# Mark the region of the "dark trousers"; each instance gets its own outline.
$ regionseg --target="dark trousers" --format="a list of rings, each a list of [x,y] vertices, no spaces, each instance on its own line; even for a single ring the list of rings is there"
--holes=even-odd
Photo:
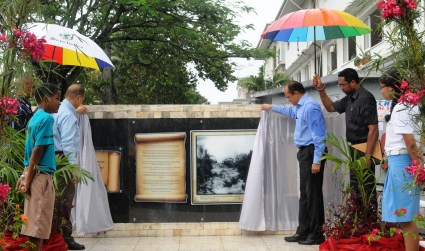
[[[57,226],[51,226],[53,227],[57,227],[59,229],[53,229],[56,231],[52,231],[52,233],[56,232],[61,231],[64,239],[67,243],[74,240],[72,236],[72,224],[70,218],[73,205],[73,201],[75,194],[75,184],[70,180],[68,180],[68,185],[62,177],[58,181],[58,189],[62,194],[57,195],[55,201],[55,207],[54,220],[59,223]],[[62,166],[58,166],[57,169],[59,170]]]
[[[370,213],[374,214],[376,217],[377,205],[376,183],[375,172],[375,165],[372,160],[369,168],[365,168],[361,171],[364,171],[362,175],[367,178],[362,182],[364,182],[364,186],[365,192],[368,197],[370,196],[370,205],[373,205],[374,208],[371,207]],[[350,168],[350,184],[351,188],[355,193],[360,195],[359,182],[353,171]],[[358,151],[357,152],[356,158],[363,157],[366,155],[362,152]],[[354,161],[354,148],[350,147],[351,153],[352,156]]]
[[[323,181],[323,176],[325,161],[321,162],[320,172],[313,174],[311,169],[312,168],[314,153],[314,145],[310,145],[300,149],[297,154],[297,158],[299,163],[300,173],[300,188],[299,211],[299,224],[296,233],[304,237],[318,238],[323,236],[321,232],[321,228],[325,221],[323,195],[322,189]]]

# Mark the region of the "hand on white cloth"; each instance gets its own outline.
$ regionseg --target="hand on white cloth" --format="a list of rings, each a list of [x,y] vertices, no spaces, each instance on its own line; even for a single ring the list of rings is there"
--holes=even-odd
[[[83,105],[81,105],[76,109],[76,113],[80,115],[88,113],[87,112],[87,107]]]
[[[110,230],[113,228],[113,223],[109,206],[107,192],[102,179],[98,165],[95,151],[92,140],[92,135],[88,116],[85,114],[79,116],[79,124],[81,140],[79,155],[78,157],[81,167],[85,169],[91,173],[94,179],[94,182],[90,181],[86,184],[80,183],[76,185],[76,194],[74,200],[75,207],[72,208],[71,215],[71,220],[75,231],[77,235],[83,235],[89,233],[95,233]]]

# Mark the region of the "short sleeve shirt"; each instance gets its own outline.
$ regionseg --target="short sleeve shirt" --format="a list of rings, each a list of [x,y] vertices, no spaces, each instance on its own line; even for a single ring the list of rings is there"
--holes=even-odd
[[[347,96],[340,100],[333,103],[334,109],[340,114],[345,112],[346,128],[346,135],[347,141],[354,144],[367,142],[368,132],[369,132],[368,125],[378,124],[377,106],[375,97],[368,91],[365,88],[361,87],[351,96]]]
[[[385,150],[388,151],[406,149],[406,145],[403,138],[403,134],[412,134],[419,146],[420,138],[419,132],[422,124],[415,119],[420,114],[418,106],[410,106],[403,104],[398,103],[394,108],[392,112],[391,118],[387,125],[386,130],[386,135]]]
[[[56,172],[56,164],[54,148],[53,133],[53,126],[54,120],[52,115],[48,113],[39,108],[30,121],[26,133],[26,137],[24,159],[24,165],[27,167],[29,163],[32,152],[35,146],[45,146],[44,150],[43,155],[39,163],[38,168],[43,171],[50,173]]]

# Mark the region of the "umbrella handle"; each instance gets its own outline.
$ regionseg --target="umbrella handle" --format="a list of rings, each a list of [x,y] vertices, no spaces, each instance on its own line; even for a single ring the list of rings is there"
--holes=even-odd
[[[317,68],[317,60],[316,45],[317,47],[316,42],[316,26],[313,26],[314,34],[314,67],[315,75],[321,76],[320,75],[319,73],[318,75]],[[314,0],[312,1],[313,9],[317,8],[316,7],[316,1]]]
[[[313,47],[314,45],[314,74],[317,75],[318,75],[317,72],[317,61],[316,46],[316,26],[313,26],[314,38]]]

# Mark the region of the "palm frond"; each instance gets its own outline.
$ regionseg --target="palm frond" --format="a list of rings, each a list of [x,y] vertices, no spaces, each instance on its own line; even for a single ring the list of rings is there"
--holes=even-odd
[[[58,155],[56,158],[56,164],[62,168],[57,169],[53,176],[55,191],[59,196],[62,194],[65,186],[62,189],[59,185],[61,179],[65,184],[65,185],[71,182],[77,183],[88,184],[89,180],[94,181],[92,174],[88,171],[82,168],[77,164],[69,164],[67,156],[62,156]]]
[[[335,173],[341,169],[344,176],[351,172],[357,180],[361,199],[364,206],[364,210],[370,210],[367,206],[370,202],[372,198],[373,194],[367,194],[365,187],[373,183],[373,186],[376,187],[376,181],[368,181],[371,180],[375,180],[371,177],[375,175],[371,172],[367,172],[367,168],[368,158],[360,156],[357,150],[352,150],[350,145],[344,138],[340,137],[336,137],[334,134],[330,133],[327,138],[326,141],[338,150],[339,154],[342,156],[340,157],[327,153],[320,159],[332,161],[335,164],[333,168],[333,173]],[[344,184],[344,182],[341,186],[349,190],[353,189],[349,186]]]
[[[4,135],[0,137],[0,149],[2,149],[0,155],[0,182],[8,184],[12,187],[14,187],[18,178],[22,173],[24,169],[23,162],[25,139],[24,133],[15,130],[8,126],[6,126],[0,130]]]

